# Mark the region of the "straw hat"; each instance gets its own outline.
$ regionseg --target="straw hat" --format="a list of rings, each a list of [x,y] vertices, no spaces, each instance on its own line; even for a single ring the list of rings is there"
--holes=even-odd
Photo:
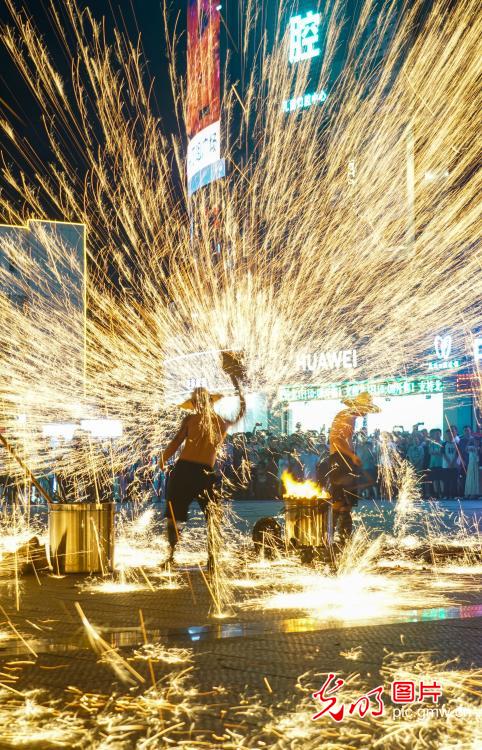
[[[351,408],[367,413],[379,413],[381,410],[373,401],[372,395],[368,392],[365,391],[353,398],[348,398],[343,400],[343,403],[350,408]]]
[[[224,397],[223,395],[218,393],[209,393],[206,388],[202,387],[197,387],[192,391],[191,395],[187,400],[177,406],[182,409],[193,411],[195,410],[195,401],[206,398],[209,398],[212,404]]]

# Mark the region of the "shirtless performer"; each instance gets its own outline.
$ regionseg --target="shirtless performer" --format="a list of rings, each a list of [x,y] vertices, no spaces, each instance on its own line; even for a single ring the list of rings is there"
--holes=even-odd
[[[344,404],[347,408],[339,412],[334,418],[330,431],[330,465],[329,476],[332,490],[333,508],[333,529],[338,528],[341,543],[345,542],[352,534],[352,522],[351,509],[356,503],[359,489],[363,486],[364,479],[360,460],[354,451],[353,440],[356,418],[365,416],[370,413],[380,413],[380,408],[374,404],[372,397],[368,392],[364,392],[353,398],[344,400]]]
[[[185,417],[177,433],[162,453],[160,461],[162,469],[169,458],[173,456],[184,442],[180,456],[169,476],[166,493],[167,506],[166,511],[168,540],[170,547],[170,554],[166,564],[172,563],[176,544],[179,538],[179,523],[187,521],[188,508],[193,500],[197,500],[207,519],[209,507],[214,500],[216,475],[213,470],[217,455],[227,433],[228,428],[237,422],[245,413],[246,405],[239,381],[242,371],[240,364],[231,353],[225,352],[223,356],[223,368],[230,377],[236,389],[240,401],[238,413],[233,420],[222,419],[214,410],[212,403],[222,397],[217,394],[209,394],[205,388],[196,388],[189,399],[180,406],[193,412]],[[208,539],[208,570],[212,569],[214,561],[209,536]]]

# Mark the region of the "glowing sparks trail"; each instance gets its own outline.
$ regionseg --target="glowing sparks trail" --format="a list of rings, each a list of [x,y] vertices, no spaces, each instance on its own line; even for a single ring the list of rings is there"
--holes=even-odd
[[[57,747],[130,747],[137,739],[137,746],[148,749],[176,746],[180,748],[208,747],[235,750],[246,745],[246,731],[249,727],[249,744],[254,747],[318,749],[322,743],[329,747],[370,747],[395,750],[404,745],[420,750],[427,747],[477,748],[481,739],[480,706],[477,700],[481,677],[480,671],[458,669],[454,662],[435,663],[430,653],[387,653],[383,661],[380,678],[384,687],[384,713],[376,720],[362,720],[357,715],[349,716],[335,728],[330,718],[316,722],[310,720],[317,706],[312,696],[320,686],[320,675],[309,672],[297,677],[297,696],[281,700],[275,696],[266,704],[257,695],[238,695],[235,705],[224,707],[220,724],[221,735],[205,731],[203,719],[207,706],[201,703],[199,694],[193,687],[189,668],[170,673],[157,687],[136,695],[109,696],[95,693],[85,694],[74,688],[69,688],[69,705],[47,701],[39,690],[24,694],[14,690],[0,692],[0,729],[6,747],[28,746],[29,741]],[[443,705],[417,704],[412,711],[401,719],[394,714],[400,707],[392,704],[388,693],[390,684],[395,680],[418,682],[429,676],[443,687]],[[345,684],[336,698],[347,705],[371,688],[361,675],[353,672],[343,674]],[[212,699],[222,700],[223,695],[212,690]],[[189,740],[182,736],[189,726]]]
[[[481,28],[476,0],[434,0],[427,18],[421,21],[422,0],[407,4],[399,16],[396,0],[384,3],[375,35],[371,26],[376,0],[364,1],[342,73],[323,105],[287,116],[279,105],[289,89],[299,95],[307,82],[297,66],[286,66],[286,31],[280,27],[271,53],[262,43],[237,114],[239,90],[228,82],[223,103],[226,120],[238,123],[225,155],[234,165],[226,179],[205,187],[191,201],[175,187],[185,169],[181,143],[166,136],[155,116],[139,48],[116,31],[110,49],[101,24],[68,0],[62,15],[51,5],[55,25],[72,61],[72,82],[63,81],[32,21],[7,0],[13,23],[2,30],[3,42],[39,102],[53,158],[45,165],[6,118],[0,122],[20,168],[3,157],[0,214],[6,223],[29,226],[31,243],[20,234],[0,233],[0,422],[20,457],[48,483],[48,470],[74,477],[75,493],[94,485],[97,499],[105,497],[114,477],[137,460],[145,470],[181,415],[175,407],[195,380],[228,395],[231,387],[220,367],[221,350],[243,351],[249,391],[265,391],[276,405],[282,385],[325,385],[333,379],[332,371],[300,372],[297,354],[356,348],[363,378],[403,375],[424,351],[429,321],[443,320],[446,327],[471,332],[481,322],[481,303],[473,288],[481,277],[479,248],[473,240],[480,235],[478,148],[478,100]],[[453,605],[452,591],[473,591],[480,566],[480,538],[461,521],[458,535],[449,537],[435,513],[421,523],[415,475],[392,456],[387,435],[382,460],[386,491],[400,487],[394,533],[374,539],[361,527],[337,560],[336,573],[320,563],[306,569],[277,547],[272,561],[253,560],[247,540],[230,529],[221,506],[212,540],[218,552],[216,569],[205,577],[217,618],[256,609],[296,612],[320,621],[376,620],[422,607]],[[100,634],[76,605],[92,649],[132,690],[121,695],[84,694],[72,687],[74,710],[5,684],[0,692],[0,730],[6,746],[19,747],[25,739],[62,746],[101,741],[100,747],[121,747],[140,731],[144,748],[206,746],[205,733],[196,726],[205,709],[191,680],[192,652],[147,642],[126,660]],[[165,551],[151,511],[119,519],[115,578],[89,583],[90,590],[118,593],[189,585],[186,575],[159,570]],[[333,737],[332,727],[311,724],[312,700],[307,697],[299,705],[267,707],[255,699],[242,703],[245,716],[262,718],[258,746],[314,748]],[[10,456],[1,454],[2,472],[16,477],[21,505],[1,528],[0,585],[14,580],[13,595],[18,610],[21,600],[18,550],[35,529],[29,516],[30,482]],[[361,721],[342,726],[337,741],[383,748],[425,747],[427,730],[446,741],[430,717],[396,724],[389,716],[369,727]],[[101,417],[121,421],[124,433],[114,441],[97,442],[84,435],[72,443],[51,445],[43,431],[46,423],[71,423]],[[84,267],[60,236],[39,220],[51,214],[83,225],[87,228],[88,316],[78,303]],[[473,690],[479,675],[440,666],[449,707],[474,707]],[[318,84],[323,89],[341,40],[344,0],[335,0]],[[204,531],[187,533],[175,557],[179,565],[200,566],[206,560]],[[477,726],[452,713],[447,727],[454,747],[477,746]],[[386,676],[434,673],[434,665],[405,657],[386,659]],[[145,689],[145,678],[129,661],[140,667],[165,664],[181,668]],[[246,737],[227,721],[220,747],[240,748]],[[148,470],[134,489],[135,506],[141,506],[153,482]],[[37,653],[6,616],[0,638],[8,627],[36,659]],[[248,142],[254,145],[249,161],[236,168],[235,153]],[[173,67],[173,85],[182,120],[183,86]],[[250,49],[254,27],[247,22],[243,49]],[[309,485],[298,496],[319,496],[319,487]],[[348,662],[358,659],[358,648],[341,653]],[[218,206],[220,222],[210,222],[212,206]],[[354,675],[349,690],[365,687]],[[35,185],[27,178],[33,165]]]
[[[197,650],[171,647],[162,638],[145,636],[143,646],[121,653],[102,637],[78,606],[91,648],[127,687],[111,696],[84,692],[72,686],[68,705],[50,699],[44,692],[19,692],[13,682],[0,693],[0,730],[7,746],[21,746],[27,737],[73,747],[81,736],[93,745],[102,736],[107,746],[121,738],[142,737],[146,747],[162,747],[158,738],[166,738],[166,746],[191,747],[208,742],[210,747],[239,748],[243,715],[248,720],[250,741],[262,741],[273,747],[281,734],[286,747],[303,737],[303,747],[319,747],[320,737],[334,737],[331,721],[315,727],[305,718],[313,713],[313,701],[307,689],[301,702],[292,699],[279,702],[275,691],[267,705],[259,696],[247,696],[239,704],[239,694],[234,700],[227,687],[211,697],[215,706],[226,705],[220,713],[226,722],[227,740],[207,733],[201,721],[206,709],[190,670],[197,665]],[[229,604],[240,622],[256,610],[272,610],[309,616],[310,622],[343,624],[364,621],[412,619],[417,608],[449,606],[480,587],[474,562],[481,551],[475,530],[461,516],[450,536],[441,515],[430,513],[432,524],[416,537],[405,536],[427,511],[425,506],[416,504],[395,537],[384,536],[373,539],[362,525],[344,550],[334,574],[321,564],[310,567],[302,566],[296,558],[278,550],[278,557],[272,561],[254,560],[247,539],[226,524],[223,533],[224,575],[230,576],[225,585],[237,596]],[[463,743],[477,737],[477,708],[472,699],[478,678],[477,673],[432,665],[425,657],[413,662],[413,654],[386,657],[385,683],[396,675],[409,680],[414,672],[442,679],[449,719],[451,736]],[[361,724],[358,720],[340,726],[337,741],[358,732],[386,750],[398,747],[399,735],[411,746],[423,748],[422,739],[440,730],[431,713],[417,715],[400,723],[389,708],[383,720]],[[137,540],[136,560],[151,559],[160,542],[152,527],[153,515],[144,513],[124,521],[118,530],[124,540]],[[205,540],[196,528],[185,532],[178,555],[191,565],[205,561]],[[414,555],[429,545],[459,551],[452,564],[429,563]],[[348,675],[344,701],[367,690],[362,679],[356,675]],[[361,648],[355,647],[340,653],[349,665],[361,658]],[[473,722],[459,720],[461,711],[475,712]],[[152,687],[146,689],[146,667],[154,674]],[[213,615],[220,614],[226,601],[221,599]],[[308,674],[298,679],[299,685],[307,688]],[[114,588],[109,596],[122,595],[122,587]],[[149,577],[156,578],[156,567],[149,568]],[[125,574],[135,576],[135,565]],[[181,585],[188,586],[184,575]],[[320,677],[310,676],[311,683]]]
[[[397,20],[396,3],[384,3],[380,35],[366,33],[375,3],[366,0],[340,79],[322,107],[310,107],[300,119],[280,111],[285,90],[299,91],[305,83],[298,67],[283,65],[286,51],[282,28],[262,67],[265,86],[258,85],[256,64],[243,103],[243,112],[232,150],[248,136],[258,146],[247,166],[197,193],[196,232],[192,239],[184,201],[173,187],[172,164],[184,175],[184,161],[177,143],[173,149],[154,117],[137,49],[117,32],[113,51],[108,48],[99,24],[66,0],[65,10],[75,37],[74,95],[71,99],[33,25],[9,3],[15,28],[6,27],[2,39],[42,106],[53,155],[52,165],[38,164],[39,190],[33,191],[26,176],[5,165],[3,175],[8,190],[1,198],[5,220],[17,224],[27,216],[44,216],[52,204],[66,220],[86,223],[89,258],[86,383],[81,370],[63,366],[82,358],[83,312],[73,305],[81,269],[60,240],[39,224],[30,225],[49,255],[47,269],[17,242],[0,239],[7,262],[0,270],[0,287],[28,297],[30,304],[20,308],[5,291],[0,296],[2,350],[16,354],[1,361],[9,387],[3,395],[4,422],[33,466],[55,459],[79,470],[86,461],[111,476],[113,470],[157,451],[179,416],[171,408],[195,378],[229,394],[230,386],[220,369],[219,351],[228,348],[245,352],[248,389],[266,391],[275,398],[279,385],[331,381],[331,370],[302,374],[296,364],[299,352],[336,351],[356,342],[363,376],[378,377],[401,374],[426,349],[427,321],[441,319],[448,328],[473,330],[482,313],[472,285],[480,276],[480,259],[473,245],[477,230],[480,177],[475,167],[477,147],[478,16],[476,0],[464,0],[448,10],[448,0],[437,0],[424,24],[416,26],[420,3],[411,3]],[[90,446],[82,455],[67,448],[47,457],[40,432],[47,421],[74,422],[100,414],[122,420],[125,433],[106,454]],[[400,204],[408,142],[416,147],[416,229],[407,232],[407,211]],[[326,78],[341,34],[343,2],[338,0],[332,16],[319,82]],[[15,136],[15,124],[5,125],[21,162],[36,158]],[[238,102],[228,85],[224,106],[229,121]],[[207,218],[212,204],[220,207],[221,226],[213,227]],[[347,181],[347,164],[356,164],[354,183]],[[77,161],[85,165],[86,179],[79,181]],[[29,428],[21,432],[17,416],[23,414]],[[369,67],[383,53],[376,77]],[[212,256],[213,244],[220,244],[221,256]],[[25,215],[15,210],[20,197]]]

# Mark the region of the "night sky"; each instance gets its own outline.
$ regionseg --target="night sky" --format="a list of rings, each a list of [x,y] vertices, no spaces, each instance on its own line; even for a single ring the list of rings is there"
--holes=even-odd
[[[161,117],[164,129],[169,133],[177,130],[168,72],[168,64],[162,8],[162,0],[76,0],[79,7],[88,7],[97,20],[105,19],[106,36],[109,41],[113,38],[113,29],[117,28],[124,33],[135,43],[140,32],[144,59],[147,63],[146,76],[150,79],[155,78],[152,101],[152,110]],[[31,91],[16,68],[4,46],[2,44],[0,75],[0,117],[10,123],[17,134],[31,142],[42,161],[49,161],[50,155],[40,117],[40,110]],[[16,0],[16,7],[25,9],[34,22],[51,52],[51,57],[65,84],[69,83],[71,76],[69,63],[63,46],[59,41],[49,10],[49,0]],[[186,3],[182,0],[173,0],[170,5],[171,10],[169,24],[171,33],[177,24],[179,42],[177,61],[178,68],[184,73],[184,58],[186,47],[185,27],[186,23]],[[2,162],[28,170],[28,166],[19,160],[8,137],[0,131],[0,146]],[[2,26],[13,23],[5,2],[0,2],[0,21]],[[54,0],[56,9],[65,17],[62,0]]]
[[[90,9],[94,18],[100,21],[104,17],[107,41],[113,40],[113,32],[116,27],[135,44],[141,34],[143,58],[147,65],[145,76],[148,81],[155,80],[151,102],[153,113],[160,117],[164,131],[183,135],[176,120],[170,82],[163,16],[163,0],[77,0],[78,7]],[[10,123],[17,135],[31,143],[38,156],[38,164],[46,164],[52,160],[41,118],[41,113],[34,96],[11,60],[7,50],[2,46],[0,73],[0,117]],[[54,66],[58,70],[67,89],[71,89],[71,77],[70,62],[59,39],[50,11],[50,0],[13,0],[18,9],[24,8],[41,34],[49,49]],[[230,63],[230,77],[234,80],[244,80],[252,63],[250,55],[243,62],[237,52],[241,49],[240,36],[243,25],[243,3],[239,0],[225,0],[222,4],[221,57],[225,54],[223,45],[228,44],[231,50]],[[177,69],[181,75],[185,75],[187,0],[171,0],[169,7],[169,35],[176,31],[178,42],[176,59]],[[343,64],[345,46],[357,19],[361,0],[346,0],[346,17],[343,37],[332,72],[333,80],[328,82],[329,88],[334,84]],[[258,0],[259,20],[256,33],[253,37],[253,50],[259,45],[261,34],[273,32],[278,0]],[[0,129],[0,162],[14,168],[14,173],[21,169],[28,173],[33,170],[16,152],[9,137]],[[0,23],[4,25],[13,23],[5,1],[0,0]],[[53,0],[56,9],[65,20],[65,29],[70,27],[64,8],[64,0]],[[294,6],[305,10],[311,4],[306,0],[293,0]],[[75,165],[80,173],[85,167],[80,159]],[[71,51],[75,52],[75,42],[72,37]],[[428,9],[432,0],[425,3]],[[384,7],[381,0],[379,8]]]

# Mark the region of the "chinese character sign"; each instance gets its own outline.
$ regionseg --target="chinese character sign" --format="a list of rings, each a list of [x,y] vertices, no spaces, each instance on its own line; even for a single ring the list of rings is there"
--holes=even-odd
[[[187,159],[187,174],[189,182],[197,172],[220,159],[220,121],[218,121],[200,131],[188,142]]]
[[[335,684],[329,688],[329,684],[335,679],[335,673],[330,673],[327,679],[321,688],[317,692],[313,693],[313,698],[318,700],[322,705],[322,709],[311,717],[314,720],[318,720],[327,713],[335,722],[341,722],[345,715],[345,704],[338,705],[336,696],[334,695],[345,683],[344,679],[339,678],[335,680]],[[384,688],[380,685],[362,696],[349,705],[349,715],[358,713],[362,719],[370,710],[370,715],[376,718],[384,714],[384,706],[382,695]],[[370,698],[374,698],[373,703]],[[324,703],[328,704],[323,706]]]
[[[284,100],[282,107],[284,112],[290,112],[301,109],[306,109],[317,103],[321,104],[326,101],[328,94],[324,89],[319,92],[314,92],[313,94],[307,93],[302,96]]]
[[[289,60],[292,63],[313,58],[320,54],[319,39],[319,28],[321,20],[321,14],[308,11],[304,16],[298,15],[294,16],[290,19]]]

